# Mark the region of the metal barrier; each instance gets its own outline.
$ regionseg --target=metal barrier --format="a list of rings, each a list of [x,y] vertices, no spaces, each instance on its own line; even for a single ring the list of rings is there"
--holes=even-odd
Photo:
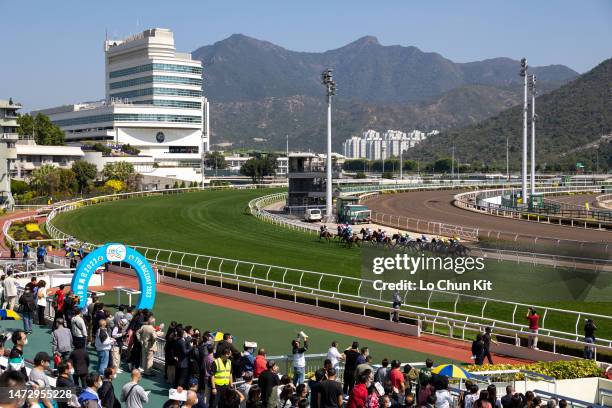
[[[292,220],[282,216],[273,214],[266,210],[264,208],[275,202],[285,201],[287,197],[287,193],[277,193],[275,194],[268,195],[251,200],[248,204],[249,210],[252,215],[262,220],[273,224],[282,226],[290,229],[308,233],[318,234],[319,231],[317,226],[296,220]]]
[[[468,240],[473,241],[478,239],[478,228],[473,228],[450,224],[424,220],[372,211],[371,217],[373,222],[382,225],[395,228],[429,234],[450,237],[458,237],[464,240]]]
[[[547,400],[555,399],[558,401],[562,399],[566,400],[569,406],[573,408],[604,408],[608,405],[600,405],[593,403],[579,400],[572,398],[567,397],[558,394],[536,389],[534,392],[537,396],[541,397],[544,401],[549,401]]]
[[[486,201],[489,198],[516,194],[519,190],[511,189],[496,189],[494,190],[488,190],[458,194],[454,198],[454,204],[459,207],[480,212],[486,212],[492,215],[498,215],[515,218],[525,218],[550,223],[552,219],[562,218],[570,220],[576,220],[576,223],[579,227],[585,225],[586,220],[602,223],[608,223],[612,222],[612,211],[606,211],[593,209],[587,210],[586,208],[570,209],[560,209],[556,211],[544,208],[511,207]],[[601,191],[601,187],[597,188],[590,186],[586,187],[582,186],[563,186],[561,187],[537,187],[536,192],[540,194],[556,194],[578,192],[586,192]],[[597,226],[602,229],[602,224]]]

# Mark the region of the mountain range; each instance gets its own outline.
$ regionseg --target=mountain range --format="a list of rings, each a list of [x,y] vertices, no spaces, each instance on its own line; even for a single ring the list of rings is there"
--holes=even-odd
[[[585,163],[587,171],[612,167],[612,59],[608,59],[586,73],[557,89],[536,98],[536,163],[549,169],[574,169],[577,162]],[[505,168],[505,151],[507,138],[510,148],[509,161],[514,169],[518,169],[522,152],[522,106],[515,106],[479,123],[458,129],[446,131],[427,140],[408,152],[407,156],[427,160],[450,156],[451,145],[455,145],[456,157],[459,162],[470,163],[477,166]]]
[[[422,51],[413,46],[381,45],[375,37],[367,36],[340,48],[319,53],[292,51],[266,41],[236,34],[216,43],[198,48],[191,55],[204,63],[205,94],[211,102],[211,125],[213,144],[227,142],[239,147],[270,148],[283,148],[288,134],[292,148],[323,150],[325,134],[324,87],[319,83],[322,69],[333,68],[338,90],[333,106],[334,128],[334,148],[338,150],[342,141],[369,128],[380,130],[391,128],[409,131],[413,129],[429,130],[461,127],[479,122],[521,102],[521,78],[518,74],[519,62],[508,58],[498,58],[466,63],[456,63],[436,53]],[[563,65],[550,65],[531,69],[538,77],[538,84],[543,92],[553,90],[577,77],[578,73]]]

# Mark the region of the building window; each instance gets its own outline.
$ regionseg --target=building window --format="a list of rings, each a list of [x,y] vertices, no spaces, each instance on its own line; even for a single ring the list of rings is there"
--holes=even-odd
[[[144,84],[159,83],[182,84],[193,85],[201,87],[202,83],[202,78],[192,78],[169,76],[162,76],[154,75],[152,76],[147,76],[123,81],[115,82],[110,84],[110,89],[116,89],[140,85]]]
[[[110,93],[110,96],[116,98],[133,98],[142,96],[153,95],[166,95],[177,96],[198,97],[202,96],[202,90],[190,90],[174,88],[148,88],[144,89],[137,90],[131,91]]]
[[[58,120],[53,122],[55,124],[62,127],[104,122],[118,121],[129,122],[161,122],[184,123],[202,123],[202,116],[178,115],[154,114],[106,114],[104,115],[89,116],[71,119]]]
[[[169,153],[197,153],[200,151],[199,150],[198,146],[169,146]]]
[[[136,101],[132,103],[139,104],[159,106],[170,107],[184,108],[193,109],[202,109],[202,102],[184,101],[170,100],[154,99],[156,100]]]
[[[134,74],[142,72],[153,71],[162,71],[169,72],[186,73],[202,75],[202,67],[173,64],[155,63],[133,67],[110,72],[109,75],[110,78],[115,78]]]

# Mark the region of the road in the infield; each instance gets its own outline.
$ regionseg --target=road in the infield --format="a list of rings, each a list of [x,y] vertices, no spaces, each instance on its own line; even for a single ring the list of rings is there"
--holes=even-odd
[[[239,342],[247,340],[260,341],[260,346],[267,348],[270,354],[282,355],[290,353],[290,342],[299,330],[305,330],[311,339],[311,353],[322,353],[327,351],[331,340],[338,340],[339,347],[346,347],[354,340],[370,347],[375,362],[379,362],[383,357],[399,359],[403,361],[423,361],[428,357],[438,358],[438,362],[442,360],[469,363],[471,354],[470,343],[427,335],[417,338],[320,317],[199,292],[166,284],[157,284],[158,296],[154,310],[159,322],[181,321],[185,324],[198,324],[201,330],[232,330],[232,334],[238,334]],[[95,290],[109,291],[103,300],[107,303],[117,303],[114,287],[121,286],[138,288],[137,279],[114,273],[106,273],[104,280],[104,286]],[[496,363],[519,363],[524,361],[501,356],[493,356]],[[201,308],[194,304],[180,301],[188,299],[204,303]],[[121,303],[128,303],[124,295]],[[223,317],[228,317],[225,323]]]

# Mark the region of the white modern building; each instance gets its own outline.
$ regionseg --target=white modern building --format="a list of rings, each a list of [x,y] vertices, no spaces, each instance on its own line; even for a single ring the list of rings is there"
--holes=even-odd
[[[129,144],[139,149],[143,155],[152,157],[157,164],[168,166],[190,165],[199,167],[203,153],[209,149],[208,102],[202,92],[202,66],[200,61],[192,60],[190,53],[180,53],[176,51],[172,32],[168,29],[154,28],[121,40],[106,40],[104,44],[105,58],[105,99],[100,102],[76,104],[40,110],[45,114],[66,133],[66,143],[73,144],[88,141],[99,141],[116,145]]]
[[[352,159],[365,158],[369,160],[384,160],[393,157],[399,157],[400,152],[408,150],[428,137],[440,133],[436,130],[426,133],[418,130],[414,130],[408,133],[397,130],[388,130],[381,136],[379,132],[370,129],[364,132],[361,137],[355,136],[348,139],[343,142],[343,154],[348,159]]]
[[[16,145],[16,159],[10,163],[10,174],[12,178],[19,179],[25,179],[29,178],[33,171],[44,165],[50,165],[58,168],[69,169],[75,161],[84,158],[84,153],[79,146],[46,146],[38,145],[32,140],[19,140]]]
[[[19,138],[17,131],[18,126],[17,119],[17,110],[21,109],[21,105],[13,102],[12,99],[7,100],[0,100],[0,203],[6,207],[12,207],[14,203],[11,192],[10,185],[10,176],[9,172],[12,162],[17,158],[15,145]]]

